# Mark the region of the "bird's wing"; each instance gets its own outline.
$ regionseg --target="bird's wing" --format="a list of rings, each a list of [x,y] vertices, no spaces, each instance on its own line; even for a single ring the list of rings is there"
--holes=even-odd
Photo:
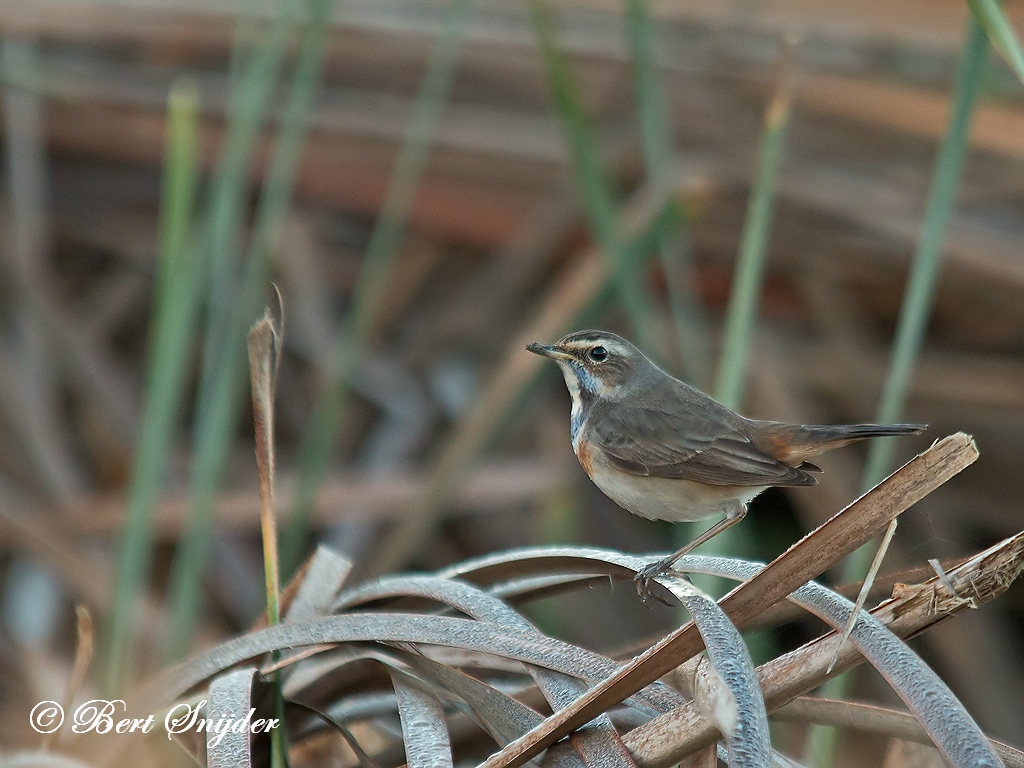
[[[673,479],[684,479],[712,485],[759,486],[798,486],[816,484],[816,479],[805,471],[787,465],[759,449],[737,426],[737,417],[712,401],[717,408],[702,408],[699,417],[686,408],[672,413],[651,405],[624,406],[620,403],[590,425],[588,438],[597,444],[614,467],[632,474]]]

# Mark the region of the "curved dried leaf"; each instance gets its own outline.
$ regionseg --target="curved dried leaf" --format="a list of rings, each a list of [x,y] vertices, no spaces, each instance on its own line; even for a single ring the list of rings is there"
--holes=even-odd
[[[591,656],[570,644],[535,633],[478,621],[449,617],[400,614],[346,614],[326,617],[307,622],[265,628],[226,642],[164,673],[143,693],[143,698],[170,702],[222,670],[273,651],[299,647],[354,642],[418,643],[467,649],[501,656],[574,675],[601,677],[602,673],[591,668]]]
[[[253,679],[256,673],[255,667],[248,667],[216,677],[210,685],[207,713],[208,720],[215,722],[225,719],[236,720],[244,718],[251,708],[251,694]],[[251,735],[248,729],[234,730],[229,728],[222,731],[207,731],[207,763],[210,768],[250,768],[252,764],[251,745]]]
[[[389,669],[398,701],[408,768],[454,768],[450,741],[445,721],[444,709],[439,699],[430,692],[424,689],[411,677],[394,669]]]
[[[345,591],[334,603],[332,611],[343,611],[366,603],[397,597],[420,597],[452,607],[474,618],[536,632],[536,628],[522,616],[496,597],[466,582],[433,576],[397,576],[383,578]]]
[[[531,623],[496,597],[468,583],[454,579],[427,576],[385,578],[347,591],[335,602],[334,610],[343,609],[364,603],[391,597],[412,596],[430,599],[452,607],[474,618],[511,627],[543,636]],[[611,675],[618,669],[619,664],[601,655],[583,648],[575,647],[576,652],[582,657],[586,657],[586,664],[571,676],[530,667],[530,674],[534,676],[553,708],[568,706],[585,688],[578,681],[579,676],[594,679]],[[659,684],[651,687],[652,695],[636,697],[646,701],[648,714],[657,714],[681,703],[683,698],[666,686]]]
[[[571,574],[575,576],[598,574],[623,578],[632,578],[634,571],[626,566],[614,563],[615,558],[623,555],[617,551],[590,547],[537,546],[517,548],[470,559],[436,572],[437,577],[451,579],[464,579],[477,584],[488,585],[534,577]]]
[[[544,718],[540,713],[515,699],[467,674],[417,654],[400,652],[399,657],[406,662],[416,676],[438,685],[463,700],[477,716],[480,722],[501,745],[513,740],[537,725]]]
[[[349,591],[336,602],[336,607],[341,608],[388,597],[405,596],[423,597],[443,603],[477,619],[511,627],[527,632],[540,634],[532,624],[500,600],[476,587],[457,580],[426,576],[385,578]],[[586,765],[594,766],[629,765],[631,760],[609,718],[603,715],[590,724],[589,728],[574,735],[572,741]],[[586,690],[586,686],[571,676],[528,665],[528,671],[544,694],[552,708],[557,709],[567,706]],[[607,664],[610,674],[618,665],[593,653],[595,664]],[[581,653],[591,653],[582,649],[576,649]],[[518,733],[512,738],[517,738],[523,734]]]
[[[609,581],[607,577],[600,575],[576,574],[557,574],[551,575],[530,577],[512,580],[495,584],[489,589],[490,593],[500,598],[514,603],[520,600],[530,600],[562,594]]]
[[[484,622],[436,616],[390,615],[349,615],[328,617],[305,623],[267,628],[229,642],[167,673],[151,687],[160,692],[155,699],[175,698],[220,670],[279,648],[347,642],[419,643],[468,649],[497,655],[571,675],[594,673],[597,680],[607,669],[592,670],[592,653],[536,633]],[[597,755],[595,765],[629,764],[629,754],[616,733],[610,744],[603,744],[593,750]],[[673,698],[641,691],[636,698],[654,709],[660,709]],[[589,743],[597,740],[591,733],[583,733],[573,742],[577,749],[590,748]]]
[[[334,599],[352,569],[352,563],[346,558],[326,546],[320,546],[310,560],[296,595],[287,610],[285,621],[289,623],[296,623],[327,614]]]
[[[321,697],[309,694],[325,683],[335,688],[339,682],[346,687],[363,688],[363,680],[367,675],[362,663],[368,661],[378,662],[381,656],[390,650],[376,643],[353,643],[336,646],[322,651],[315,656],[293,664],[287,668],[288,673],[282,687],[284,696],[292,699],[301,698],[307,701]],[[260,670],[264,676],[283,668],[273,663]],[[358,666],[360,671],[352,670]]]
[[[772,752],[766,711],[752,660],[740,633],[715,601],[684,579],[669,575],[661,578],[662,583],[679,599],[695,622],[707,648],[709,662],[714,671],[714,679],[721,684],[713,700],[725,706],[711,709],[724,717],[714,721],[733,725],[723,732],[727,739],[731,765],[762,768],[769,767]],[[625,562],[633,560],[638,569],[655,560],[647,558],[627,558]],[[704,675],[704,680],[712,679]]]
[[[327,712],[330,717],[340,723],[378,718],[383,716],[397,713],[396,703],[393,695],[389,692],[381,692],[373,691],[361,693],[356,696],[351,696],[339,701],[332,703]]]
[[[709,652],[709,658],[737,703],[740,720],[729,741],[733,762],[742,765],[767,766],[772,756],[766,710],[761,696],[753,663],[738,631],[715,601],[704,595],[686,581],[668,575],[655,580],[670,591],[687,609],[693,618]],[[592,571],[598,563],[608,575],[634,574],[652,560],[604,550],[565,548],[533,548],[485,558],[449,569],[448,574],[457,571],[466,576],[506,574],[505,567],[513,563],[525,569],[577,570],[581,568]]]
[[[398,714],[401,730],[400,737],[410,765],[413,758],[408,752],[407,732],[410,725],[422,725],[422,723],[407,722],[407,717],[419,711],[414,692],[409,694],[413,699],[406,702],[405,715],[398,683],[416,689],[425,697],[419,700],[420,704],[428,703],[427,711],[433,711],[435,702],[441,719],[435,723],[430,714],[426,728],[416,734],[416,738],[427,739],[427,749],[432,750],[442,743],[440,734],[443,729],[443,743],[447,745],[449,759],[451,752],[447,721],[444,709],[435,693],[427,689],[407,672],[409,668],[403,658],[408,654],[398,649],[367,645],[343,649],[347,652],[341,659],[332,659],[330,665],[321,665],[317,677],[322,677],[330,672],[355,663],[370,662],[381,666],[391,681],[393,692],[383,693],[363,693],[354,697],[357,709],[348,711],[349,719],[361,719]],[[347,719],[344,714],[339,718],[336,706],[326,713],[294,698],[289,701],[295,705],[313,712],[319,720],[340,731],[353,748],[362,763],[375,763],[374,759],[368,755],[339,721]],[[358,705],[371,701],[370,709]],[[388,730],[383,722],[378,722],[378,726]],[[294,696],[302,695],[303,691],[297,691]],[[427,698],[432,699],[433,703],[427,702]],[[324,666],[330,667],[325,672]]]

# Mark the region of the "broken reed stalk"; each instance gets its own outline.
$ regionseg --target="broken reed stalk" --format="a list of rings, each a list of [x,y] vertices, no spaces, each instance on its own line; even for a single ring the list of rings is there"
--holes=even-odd
[[[276,377],[281,348],[276,328],[267,311],[262,319],[253,326],[247,336],[254,423],[255,449],[259,479],[260,515],[264,562],[268,625],[273,626],[280,624],[280,576],[274,500],[274,417],[273,404],[276,385]],[[287,765],[285,754],[284,729],[278,728],[271,731],[271,765],[275,768]],[[279,681],[275,674],[275,715],[283,719],[284,703]]]
[[[740,585],[722,599],[721,605],[738,628],[745,626],[766,609],[824,571],[873,537],[893,519],[975,461],[978,455],[974,442],[968,435],[958,433],[938,441],[777,558],[752,579]],[[500,768],[523,765],[548,746],[668,672],[700,651],[702,642],[693,622],[689,622],[622,667],[620,671],[589,690],[571,705],[555,713],[539,726],[493,755],[483,764],[483,768]]]
[[[965,607],[974,607],[988,602],[1002,594],[1024,568],[1024,532],[996,545],[970,559],[947,575],[958,595],[970,595],[970,600],[951,595],[937,576],[923,583],[896,587],[893,597],[869,612],[896,635],[906,638],[915,635]],[[623,735],[623,739],[640,768],[664,768],[718,739],[718,732],[701,714],[694,703],[690,702]],[[768,712],[773,713],[797,697],[817,687],[828,678],[826,669],[838,642],[837,634],[833,632],[757,668],[758,678]],[[855,649],[846,646],[841,652],[835,669],[837,673],[862,663],[863,659]]]
[[[276,356],[277,333],[268,313],[252,327],[248,335],[248,349],[254,418],[255,449],[259,478],[260,515],[265,571],[268,623],[273,626],[280,622],[278,599],[280,591],[277,548],[276,520],[274,506],[274,441],[273,426],[274,360]]]

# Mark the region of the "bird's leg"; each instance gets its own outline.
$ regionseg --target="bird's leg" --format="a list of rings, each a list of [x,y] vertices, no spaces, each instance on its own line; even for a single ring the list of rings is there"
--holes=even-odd
[[[638,593],[644,602],[651,596],[650,587],[650,581],[656,577],[671,571],[675,563],[682,557],[694,549],[742,520],[746,514],[747,505],[737,500],[732,500],[725,510],[725,517],[696,538],[665,558],[638,571],[634,579]]]

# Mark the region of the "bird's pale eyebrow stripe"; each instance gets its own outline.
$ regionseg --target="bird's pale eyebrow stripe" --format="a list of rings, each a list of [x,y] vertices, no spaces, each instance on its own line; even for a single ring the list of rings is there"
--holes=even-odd
[[[603,346],[611,352],[621,355],[628,355],[628,348],[616,340],[594,336],[596,337],[585,339],[575,339],[565,344],[566,347],[572,349],[587,350],[597,345]]]
[[[620,356],[629,356],[629,348],[612,339],[606,339],[596,338],[590,341],[582,342],[575,341],[569,345],[574,349],[587,350],[591,349],[598,345],[603,346],[612,354]]]

